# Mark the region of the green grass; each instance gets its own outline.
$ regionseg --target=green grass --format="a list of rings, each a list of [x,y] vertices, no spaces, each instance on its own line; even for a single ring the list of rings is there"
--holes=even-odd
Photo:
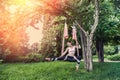
[[[83,67],[83,62],[81,62],[80,66],[80,70],[78,71],[75,70],[75,65],[76,63],[72,62],[74,63],[66,62],[62,62],[56,61],[58,62],[49,62],[33,63],[11,63],[13,64],[9,63],[0,63],[0,80],[120,80],[120,64],[119,62],[101,63],[95,62],[94,65],[94,70],[91,72],[86,72],[84,68]]]

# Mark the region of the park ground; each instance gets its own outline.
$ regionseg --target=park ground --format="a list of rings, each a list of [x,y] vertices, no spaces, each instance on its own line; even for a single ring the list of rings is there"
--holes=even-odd
[[[108,62],[100,63],[95,61],[93,64],[94,66],[94,68],[92,72],[88,72],[84,69],[84,65],[83,61],[81,61],[80,68],[77,72],[75,69],[75,67],[76,63],[72,62],[63,62],[57,61],[55,62],[46,62],[30,63],[0,63],[0,80],[120,80],[120,63],[118,62]]]

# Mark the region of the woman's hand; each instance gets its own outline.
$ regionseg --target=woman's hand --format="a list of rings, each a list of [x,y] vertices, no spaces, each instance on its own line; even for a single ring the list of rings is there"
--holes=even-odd
[[[68,49],[67,47],[65,51],[65,52],[62,53],[60,57],[62,57],[67,53]]]
[[[60,56],[60,58],[64,56],[60,55],[59,58]]]

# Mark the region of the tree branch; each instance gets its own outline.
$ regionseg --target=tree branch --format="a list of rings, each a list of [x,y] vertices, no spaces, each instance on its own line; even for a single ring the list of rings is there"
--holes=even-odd
[[[55,12],[58,12],[60,14],[64,15],[66,17],[71,17],[68,13],[64,12],[66,11],[60,8],[58,8],[51,4],[45,1],[44,0],[45,5],[46,3],[47,5],[55,10],[57,11]],[[56,11],[52,11],[54,12]],[[47,9],[47,11],[48,11],[48,10]]]
[[[91,29],[92,29],[90,35],[91,37],[95,31],[98,24],[99,13],[98,4],[98,0],[95,0],[95,10],[94,19],[94,23]]]
[[[84,31],[82,32],[86,35],[84,36],[87,36],[87,33],[76,20],[75,22],[79,27],[81,31]]]

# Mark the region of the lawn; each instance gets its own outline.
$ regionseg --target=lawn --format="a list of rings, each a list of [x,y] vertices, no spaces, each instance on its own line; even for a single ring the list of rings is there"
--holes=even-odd
[[[75,70],[75,65],[76,63],[65,62],[61,62],[57,61],[58,62],[48,62],[32,63],[0,63],[0,80],[120,80],[120,63],[118,62],[108,62],[102,63],[94,62],[94,70],[91,72],[86,72],[83,67],[83,62],[81,62],[80,66],[80,70],[78,71]]]

